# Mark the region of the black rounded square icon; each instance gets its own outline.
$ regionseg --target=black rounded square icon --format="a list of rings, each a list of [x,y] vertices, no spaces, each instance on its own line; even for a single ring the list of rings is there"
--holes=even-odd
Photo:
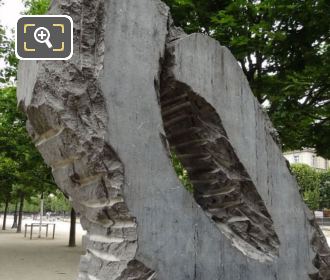
[[[71,58],[73,53],[73,23],[71,17],[64,15],[48,15],[44,16],[23,16],[18,20],[16,30],[16,56],[22,60],[66,60]]]

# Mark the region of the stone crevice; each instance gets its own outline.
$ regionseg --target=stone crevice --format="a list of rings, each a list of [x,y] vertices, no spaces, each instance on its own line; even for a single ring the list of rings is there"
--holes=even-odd
[[[273,226],[271,218],[260,196],[232,147],[215,109],[186,85],[176,81],[171,72],[173,62],[170,46],[167,50],[161,81],[160,98],[162,115],[167,139],[171,150],[176,154],[187,171],[194,190],[194,197],[196,201],[204,210],[207,215],[212,219],[223,234],[233,241],[233,245],[239,249],[245,255],[261,261],[269,261],[278,256],[279,240]]]

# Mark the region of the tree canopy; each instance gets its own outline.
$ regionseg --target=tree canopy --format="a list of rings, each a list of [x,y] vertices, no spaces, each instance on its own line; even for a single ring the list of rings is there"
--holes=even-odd
[[[51,0],[25,0],[23,1],[27,10],[26,9],[25,14],[30,15],[41,15],[45,14],[48,10]]]
[[[14,53],[14,44],[13,40],[7,37],[4,29],[0,25],[0,57],[4,60],[5,66],[0,71],[0,196],[0,200],[5,200],[10,197],[14,199],[20,195],[24,194],[27,199],[34,195],[44,192],[56,192],[55,184],[49,167],[46,166],[41,156],[35,147],[26,130],[26,118],[24,114],[18,110],[16,98],[16,87],[14,82],[16,79],[18,61]],[[28,14],[45,12],[45,3],[50,1],[40,0],[34,0],[32,1],[26,1],[25,5],[27,9]]]
[[[43,160],[34,145],[26,130],[26,117],[17,109],[16,100],[16,87],[5,87],[0,89],[0,188],[5,193],[11,192],[38,193],[50,191],[54,191],[55,185],[49,168],[44,164]]]

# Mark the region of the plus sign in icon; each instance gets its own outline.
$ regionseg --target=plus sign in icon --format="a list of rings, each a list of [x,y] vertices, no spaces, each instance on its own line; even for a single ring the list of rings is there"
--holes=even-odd
[[[22,60],[65,60],[70,59],[73,53],[73,25],[71,17],[63,15],[52,16],[24,16],[19,19],[17,23],[16,34],[16,56]]]

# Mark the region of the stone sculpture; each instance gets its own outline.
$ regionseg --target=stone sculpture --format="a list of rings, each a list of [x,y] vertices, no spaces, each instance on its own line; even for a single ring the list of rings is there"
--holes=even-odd
[[[28,129],[47,164],[51,166],[55,180],[61,190],[71,197],[75,208],[82,214],[81,223],[88,233],[85,239],[87,254],[81,258],[79,279],[102,280],[154,279],[165,280],[198,279],[203,280],[226,279],[267,280],[330,279],[329,248],[311,213],[305,206],[298,192],[298,188],[274,139],[270,122],[251,92],[248,83],[236,61],[228,50],[213,39],[200,34],[187,35],[173,25],[168,7],[159,0],[58,0],[51,3],[50,14],[69,14],[74,20],[74,57],[68,61],[20,62],[18,100],[29,119]],[[183,188],[173,169],[169,155],[171,150],[175,152],[188,172],[194,188],[193,196]]]

